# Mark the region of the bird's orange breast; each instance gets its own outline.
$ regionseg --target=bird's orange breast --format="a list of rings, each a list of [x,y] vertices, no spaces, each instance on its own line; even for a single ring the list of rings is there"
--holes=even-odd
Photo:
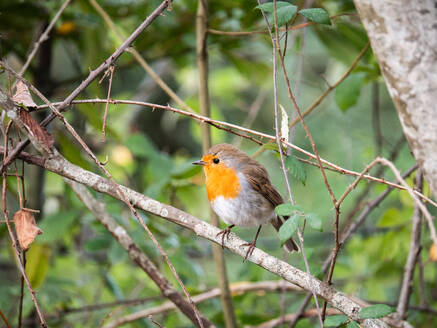
[[[209,201],[214,201],[217,197],[222,196],[225,198],[233,198],[237,197],[241,189],[239,178],[235,170],[222,164],[216,165],[212,164],[204,167],[204,170],[206,178],[206,185],[207,193]]]

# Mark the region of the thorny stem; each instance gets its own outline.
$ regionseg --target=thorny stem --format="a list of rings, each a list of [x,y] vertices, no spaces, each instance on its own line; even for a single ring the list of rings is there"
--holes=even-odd
[[[123,43],[118,49],[97,68],[89,73],[88,77],[82,81],[78,87],[72,91],[68,97],[58,105],[58,111],[61,112],[65,110],[72,102],[87,86],[120,57],[139,35],[166,9],[171,0],[164,0],[137,28]],[[0,167],[0,172],[3,172],[6,168],[29,143],[29,139],[27,138],[21,142],[10,152],[9,156],[5,159]],[[41,126],[46,127],[56,116],[53,112],[41,122]],[[4,66],[3,62],[0,61],[0,65]]]
[[[71,134],[94,161],[107,177],[117,192],[123,202],[128,206],[132,213],[138,220],[147,233],[165,261],[181,287],[192,306],[195,316],[200,327],[204,327],[196,307],[178,274],[169,259],[167,255],[158,242],[150,230],[141,218],[124,193],[109,172],[74,129],[56,107],[51,104],[48,99],[31,84],[7,66],[8,65],[3,64],[6,70],[11,73],[25,84],[45,103],[46,103],[53,112],[55,116],[57,116]]]
[[[267,26],[272,43],[273,76],[274,102],[275,133],[276,135],[276,142],[278,146],[280,156],[281,166],[283,172],[290,201],[293,205],[294,202],[286,168],[285,165],[279,128],[278,106],[277,93],[277,76],[276,63],[277,51],[282,63],[283,61],[279,40],[276,5],[278,1],[274,0],[274,10],[273,8],[274,15],[275,35],[273,35],[268,19],[263,10],[261,10],[263,16]],[[303,235],[298,226],[297,231],[300,243],[302,254],[307,272],[309,275],[311,274],[309,266],[304,247]],[[317,296],[314,285],[312,285],[312,291],[318,314],[319,321],[321,328],[323,328],[323,323],[320,312]],[[289,136],[282,136],[282,138],[286,138]],[[261,4],[259,0],[258,3]]]
[[[276,137],[271,135],[247,128],[234,124],[212,119],[198,114],[192,113],[169,106],[139,101],[111,99],[110,102],[113,104],[130,104],[137,105],[154,109],[160,109],[177,113],[211,125],[219,129],[225,130],[231,133],[239,135],[263,146],[263,142],[252,137],[237,133],[233,130],[237,130],[260,137],[261,140],[266,139],[275,141]],[[322,158],[321,159],[322,163],[330,167],[324,167],[326,170],[330,168],[340,174],[355,176],[359,176],[361,174],[355,171],[346,169],[341,167]],[[363,178],[367,180],[376,182],[402,190],[408,190],[405,186],[366,174]],[[281,139],[281,143],[301,153],[310,158],[315,159],[315,155],[291,143]],[[72,104],[97,103],[105,103],[106,99],[85,99],[72,101]],[[437,207],[437,203],[433,200],[419,192],[412,190],[413,194],[435,207]],[[38,109],[49,107],[46,105],[37,106]],[[56,106],[61,103],[52,103]],[[317,162],[313,165],[319,167]],[[312,165],[312,163],[303,161],[306,163]]]
[[[4,171],[2,174],[3,179],[2,188],[2,201],[3,213],[7,227],[12,243],[13,248],[15,252],[18,267],[29,291],[37,313],[40,323],[43,328],[47,327],[47,325],[43,315],[38,304],[35,294],[30,284],[30,282],[27,276],[24,268],[24,264],[22,260],[15,236],[12,229],[9,221],[9,217],[7,209],[6,195],[6,191],[7,181],[6,174]],[[12,124],[12,120],[7,125],[4,137],[4,150],[3,161],[7,156],[9,131]]]

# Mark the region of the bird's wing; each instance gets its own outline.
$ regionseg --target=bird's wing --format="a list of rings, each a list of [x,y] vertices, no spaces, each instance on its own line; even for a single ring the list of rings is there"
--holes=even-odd
[[[243,168],[242,172],[254,190],[261,194],[265,198],[275,207],[280,204],[284,202],[282,197],[275,187],[271,183],[267,173],[266,169],[257,162],[253,160],[253,162],[247,165]]]

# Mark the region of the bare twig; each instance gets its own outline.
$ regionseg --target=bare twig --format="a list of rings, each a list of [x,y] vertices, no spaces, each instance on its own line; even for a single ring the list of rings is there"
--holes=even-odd
[[[340,247],[342,247],[349,239],[352,235],[361,225],[366,219],[369,215],[390,193],[395,187],[389,186],[384,192],[380,194],[377,198],[370,202],[357,218],[351,225],[345,227],[341,235]],[[296,311],[297,316],[294,321],[295,325],[300,317],[299,313],[303,313],[304,310],[308,303],[311,298],[311,293],[307,293],[306,297],[301,304],[297,312]],[[334,249],[328,257],[324,262],[322,266],[322,272],[325,273],[329,268],[333,258],[334,254]],[[404,179],[417,169],[417,163],[402,175]],[[291,327],[295,326],[290,324],[290,328]]]
[[[121,200],[128,206],[132,213],[147,233],[154,244],[169,267],[172,273],[178,282],[191,304],[198,323],[201,328],[203,328],[203,324],[197,309],[192,301],[190,296],[178,274],[169,259],[166,253],[162,248],[148,227],[140,217],[135,209],[129,201],[127,196],[120,188],[109,172],[87,145],[65,118],[54,105],[49,102],[47,98],[43,95],[31,84],[12,70],[7,65],[3,64],[5,69],[12,74],[29,87],[42,101],[46,103],[53,112],[60,120],[71,134],[94,161],[107,177],[119,195]],[[46,145],[41,143],[40,140],[28,133],[28,136],[32,143],[45,157],[56,156],[57,151],[51,144],[48,150]],[[11,119],[22,129],[23,124],[17,113],[17,109],[13,106],[7,109],[8,113],[12,112],[10,115]],[[28,132],[26,129],[23,129],[24,134]],[[8,98],[5,99],[10,101]]]
[[[411,187],[406,183],[393,163],[388,160],[384,158],[377,158],[378,162],[390,168],[393,173],[402,186],[404,186],[410,195],[413,200],[414,204],[418,207],[424,216],[428,224],[432,241],[437,249],[437,237],[435,227],[433,222],[433,218],[425,206],[418,198]]]
[[[378,82],[373,82],[372,85],[372,124],[374,133],[376,149],[376,156],[381,156],[382,154],[383,138],[383,134],[381,128],[380,106],[379,87]]]
[[[165,83],[146,61],[135,48],[130,47],[127,50],[135,59],[140,65],[153,79],[168,95],[176,104],[185,110],[191,112],[195,112],[192,108],[185,103],[169,86]],[[121,32],[116,26],[110,17],[104,9],[98,4],[96,0],[89,0],[90,3],[104,20],[109,27],[115,34],[120,44],[125,37]],[[171,2],[168,3],[171,4]]]
[[[240,282],[229,285],[232,295],[238,295],[249,292],[266,291],[279,291],[283,289],[291,291],[303,291],[299,287],[281,280],[277,281],[247,282]],[[154,315],[166,312],[175,309],[175,305],[170,302],[166,302],[161,305],[151,308],[139,311],[119,318],[108,324],[105,328],[114,328],[121,325],[144,318],[150,315]],[[221,288],[215,288],[211,290],[194,296],[192,297],[196,304],[221,296]]]
[[[246,36],[260,34],[268,34],[269,32],[268,30],[246,31],[225,31],[214,29],[209,28],[208,33],[219,35],[232,36]],[[281,32],[289,31],[303,28],[309,26],[316,24],[313,22],[307,22],[300,24],[296,25],[292,25],[285,28],[279,28],[278,30]],[[331,20],[341,16],[350,16],[355,15],[357,14],[344,13],[340,14],[331,16],[330,17]]]
[[[271,328],[278,327],[280,324],[285,323],[289,323],[293,321],[296,317],[296,316],[295,312],[291,314],[287,314],[278,318],[270,320],[259,325],[252,327],[255,328]],[[300,316],[305,318],[318,316],[318,312],[317,309],[311,309],[305,312]],[[328,315],[333,315],[342,314],[341,312],[336,309],[330,308],[329,307],[326,311],[327,316]]]
[[[328,86],[328,89],[327,89],[309,106],[303,111],[302,115],[304,118],[308,115],[327,97],[330,92],[334,89],[348,77],[353,70],[361,59],[369,47],[370,46],[370,42],[364,46],[364,47],[354,61],[349,67],[343,75],[333,84]],[[299,122],[299,116],[290,123],[290,126],[294,126],[295,124]]]
[[[112,83],[115,67],[116,66],[112,65],[108,68],[109,74],[109,82],[107,95],[107,99],[105,107],[104,115],[103,120],[102,130],[104,135],[104,141],[106,138],[106,122],[109,104],[110,97],[111,93]],[[100,80],[99,84],[101,82]]]
[[[219,129],[225,130],[234,133],[233,129],[257,136],[261,138],[275,141],[275,136],[274,136],[250,129],[234,124],[216,120],[198,114],[192,113],[168,106],[145,102],[128,100],[117,100],[113,99],[109,101],[113,104],[129,104],[152,108],[153,109],[160,109],[177,113],[211,125]],[[322,163],[328,166],[337,172],[341,174],[355,176],[360,176],[360,173],[355,171],[346,169],[341,167],[322,158],[321,159]],[[402,190],[407,190],[407,188],[402,185],[366,174],[362,177],[367,180],[377,182],[383,184]],[[310,158],[315,159],[315,155],[291,143],[281,139],[282,144],[286,145]],[[80,100],[72,101],[73,104],[96,103],[105,103],[106,99],[86,99]],[[413,191],[414,194],[435,207],[437,207],[437,203],[428,197],[414,190]],[[238,134],[241,136],[258,143],[259,145],[263,142],[254,140],[250,136],[246,136],[243,134]],[[37,108],[47,108],[46,104],[41,106]],[[52,103],[56,106],[61,103]]]
[[[255,248],[252,254],[248,256],[248,260],[281,277],[287,281],[304,289],[309,292],[313,285],[319,296],[329,301],[332,306],[337,308],[344,313],[353,319],[358,320],[358,313],[362,307],[356,301],[304,272],[268,254],[257,248]],[[216,227],[196,218],[189,214],[171,206],[161,203],[142,194],[121,185],[120,187],[128,197],[130,202],[138,208],[189,229],[195,232],[197,235],[221,245],[222,239],[217,235],[220,230]],[[33,163],[31,158],[27,158],[31,164],[42,164],[48,170],[75,181],[90,187],[99,192],[107,194],[120,200],[120,195],[115,189],[110,181],[93,173],[74,165],[58,154],[41,162],[37,160]],[[241,246],[244,242],[233,233],[225,241],[224,246],[234,253],[242,257],[246,255],[247,251],[245,247]],[[385,327],[384,320],[374,319],[368,319],[361,322],[362,327]],[[406,327],[410,327],[407,323],[402,322],[399,326]]]
[[[132,43],[156,18],[160,16],[167,7],[171,0],[164,0],[123,43],[118,49],[97,68],[89,73],[88,77],[82,81],[80,85],[62,102],[57,107],[58,111],[60,112],[64,111],[79,94],[100,74],[103,72],[119,58],[123,53]],[[26,139],[21,142],[10,152],[8,157],[5,159],[0,167],[0,173],[4,171],[5,169],[29,143],[29,139]],[[53,112],[41,122],[42,127],[48,125],[56,116]],[[0,65],[4,65],[1,61]]]
[[[418,291],[419,295],[420,303],[419,303],[421,307],[427,307],[426,297],[425,290],[424,268],[424,264],[420,255],[419,255],[417,260],[418,262]],[[437,315],[437,310],[436,313]]]
[[[38,304],[34,291],[31,286],[30,282],[26,274],[20,253],[14,233],[9,222],[9,217],[7,209],[6,194],[6,190],[7,182],[6,175],[3,171],[2,196],[2,201],[3,213],[7,227],[12,243],[13,248],[15,252],[16,260],[21,274],[25,281],[35,307],[40,323],[42,327],[47,327],[46,322]],[[12,124],[12,120],[7,125],[4,137],[4,149],[7,150],[8,148],[8,133],[10,128]],[[4,152],[3,161],[7,155],[7,151]],[[3,107],[3,103],[0,98],[0,106]],[[6,99],[7,102],[10,99]]]
[[[119,226],[106,210],[104,204],[96,200],[86,188],[86,187],[76,182],[66,179],[66,181],[86,206],[114,237],[121,246],[126,250],[130,257],[155,283],[159,288],[164,296],[171,300],[172,304],[188,317],[192,321],[196,323],[197,319],[190,303],[186,301],[182,295],[178,293],[171,283],[160,272],[153,262],[141,250],[134,242],[123,227]],[[211,327],[213,326],[203,315],[201,319],[205,327]]]
[[[294,204],[292,193],[284,160],[284,154],[282,150],[282,146],[279,125],[278,109],[277,90],[277,75],[276,64],[277,52],[283,64],[283,57],[282,57],[279,39],[277,19],[277,9],[276,11],[277,4],[276,0],[274,0],[274,10],[273,8],[274,16],[275,34],[274,36],[266,15],[262,9],[261,11],[268,29],[272,44],[273,76],[274,102],[275,135],[280,157],[281,167],[288,192],[289,197],[291,204]],[[302,255],[308,275],[311,275],[309,266],[305,251],[303,236],[298,226],[297,231],[300,243]],[[317,308],[320,327],[323,328],[323,323],[320,311],[316,291],[313,285],[311,290],[313,295],[316,307]],[[282,138],[288,138],[288,134],[287,136],[282,136]],[[258,4],[261,5],[260,0],[258,0]]]
[[[413,283],[414,271],[420,251],[420,241],[422,220],[421,219],[422,214],[418,206],[415,204],[412,220],[412,227],[409,254],[405,265],[403,278],[397,308],[397,313],[400,319],[405,319],[409,305],[409,301]],[[415,189],[422,192],[423,186],[423,178],[422,171],[419,169],[416,174],[415,181]]]
[[[201,114],[210,117],[210,100],[208,82],[209,71],[208,60],[208,53],[207,40],[208,34],[207,30],[208,26],[208,4],[207,0],[197,0],[196,28],[196,38],[197,60],[197,65],[199,77],[199,87],[198,94]],[[222,247],[214,243],[213,248],[213,255],[219,287],[221,290],[220,298],[223,310],[223,314],[225,322],[227,328],[236,328],[237,324],[231,292],[230,293],[226,264]],[[206,154],[211,146],[211,139],[210,126],[204,123],[201,124],[202,144],[203,154]],[[218,217],[210,206],[209,210],[210,220],[213,225],[219,227],[220,225]]]
[[[33,46],[33,48],[28,57],[25,63],[21,69],[18,74],[22,76],[27,69],[38,50],[41,44],[48,39],[48,36],[50,32],[61,15],[62,13],[72,0],[65,0],[64,2],[55,15],[50,23],[45,30],[41,35],[38,40]]]
[[[256,98],[251,105],[248,111],[248,114],[242,125],[244,127],[250,128],[251,127],[261,108],[264,102],[267,95],[267,92],[264,90],[260,90]],[[232,143],[234,146],[239,147],[242,139],[237,136],[235,136]]]

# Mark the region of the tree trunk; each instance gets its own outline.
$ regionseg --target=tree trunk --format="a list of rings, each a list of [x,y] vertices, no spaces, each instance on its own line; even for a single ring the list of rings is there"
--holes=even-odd
[[[386,0],[382,1],[366,0],[354,0],[358,12],[366,30],[379,63],[389,91],[397,109],[404,132],[414,156],[422,169],[434,195],[437,196],[437,1],[427,0],[418,1],[402,0]]]

